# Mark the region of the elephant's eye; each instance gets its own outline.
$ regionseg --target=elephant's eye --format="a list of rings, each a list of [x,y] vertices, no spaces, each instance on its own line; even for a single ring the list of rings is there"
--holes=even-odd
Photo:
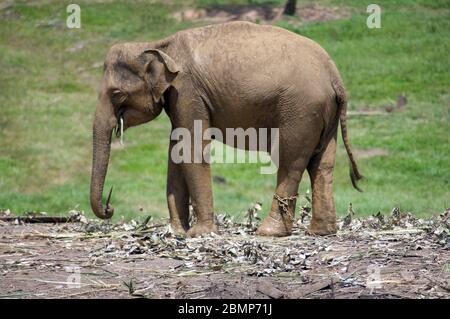
[[[128,95],[120,90],[116,89],[111,92],[111,96],[114,103],[115,104],[119,105],[123,103],[126,100],[127,96]]]

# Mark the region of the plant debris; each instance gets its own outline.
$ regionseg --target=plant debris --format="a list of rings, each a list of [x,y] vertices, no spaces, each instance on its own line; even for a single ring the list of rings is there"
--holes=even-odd
[[[259,202],[250,208],[241,222],[226,214],[218,214],[217,219],[221,233],[198,238],[187,238],[174,234],[165,221],[155,221],[149,216],[142,222],[121,222],[114,224],[85,218],[81,212],[71,212],[72,216],[78,216],[77,222],[54,224],[35,224],[0,222],[0,269],[2,297],[11,298],[82,298],[111,297],[124,298],[137,297],[160,298],[431,298],[448,298],[450,287],[450,210],[428,219],[420,219],[395,207],[389,215],[378,214],[365,218],[359,218],[350,204],[348,216],[339,221],[339,230],[336,235],[320,237],[308,235],[306,231],[310,210],[307,200],[295,225],[292,236],[281,238],[260,237],[253,235],[260,218],[256,214],[262,209]]]

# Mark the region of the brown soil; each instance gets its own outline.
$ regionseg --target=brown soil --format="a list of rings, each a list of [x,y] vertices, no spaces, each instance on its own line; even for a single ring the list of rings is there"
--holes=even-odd
[[[279,21],[282,17],[283,7],[274,7],[267,5],[215,5],[204,8],[192,8],[182,11],[177,12],[173,15],[177,21],[204,21],[212,23],[221,23],[231,21],[245,21],[269,23]],[[326,7],[316,4],[311,4],[304,6],[298,6],[296,16],[302,22],[315,22],[328,21],[340,19],[347,19],[351,17],[351,13],[349,9],[345,8],[331,7]]]
[[[159,298],[448,298],[450,273],[449,228],[448,214],[428,220],[420,220],[394,210],[392,216],[376,216],[363,220],[353,219],[348,216],[339,224],[341,229],[336,236],[316,237],[305,234],[304,225],[298,222],[293,235],[286,238],[265,238],[253,236],[254,224],[235,224],[226,216],[219,216],[221,235],[192,239],[187,239],[173,235],[166,225],[150,223],[141,226],[136,223],[111,225],[84,219],[79,222],[55,225],[39,224],[0,223],[0,295],[4,298],[128,298],[138,297]]]

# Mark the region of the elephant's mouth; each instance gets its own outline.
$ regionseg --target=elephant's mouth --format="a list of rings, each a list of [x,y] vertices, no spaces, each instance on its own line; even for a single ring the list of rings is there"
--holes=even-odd
[[[151,104],[147,105],[144,109],[144,113],[154,118],[158,116],[160,112],[159,112],[155,110],[160,110],[163,108],[163,104],[159,101],[158,102],[154,101],[153,100],[153,104]]]

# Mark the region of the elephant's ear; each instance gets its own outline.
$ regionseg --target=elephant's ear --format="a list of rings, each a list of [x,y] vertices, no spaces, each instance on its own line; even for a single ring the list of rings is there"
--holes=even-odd
[[[164,93],[171,85],[173,81],[176,77],[180,71],[179,67],[172,58],[165,53],[159,50],[155,49],[149,49],[143,52],[146,57],[147,62],[145,66],[146,76],[148,80],[151,87],[153,97],[156,102],[164,102],[163,97]]]

